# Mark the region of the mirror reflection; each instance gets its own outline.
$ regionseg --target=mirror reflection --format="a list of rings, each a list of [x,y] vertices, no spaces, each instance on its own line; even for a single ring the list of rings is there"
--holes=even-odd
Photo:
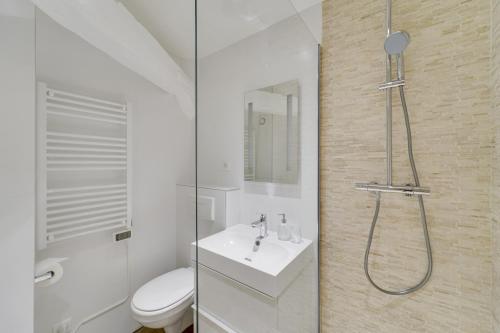
[[[245,117],[244,136],[245,140],[244,159],[244,169],[245,181],[291,184],[298,184],[300,157],[300,137],[299,133],[300,123],[300,92],[298,80],[293,80],[287,82],[247,92],[245,96]]]

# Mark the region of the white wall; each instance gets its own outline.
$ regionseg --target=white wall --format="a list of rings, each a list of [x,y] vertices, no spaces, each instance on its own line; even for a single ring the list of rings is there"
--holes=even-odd
[[[35,144],[34,81],[34,20],[33,9],[30,5],[18,7],[22,2],[2,0],[0,4],[0,41],[2,50],[0,54],[0,98],[2,102],[1,111],[0,132],[0,224],[2,228],[0,235],[0,265],[2,273],[0,277],[0,321],[1,331],[6,332],[31,333],[33,329],[34,225]]]
[[[165,93],[139,76],[118,64],[107,56],[55,23],[41,12],[37,12],[37,79],[47,82],[53,86],[131,103],[132,107],[133,233],[128,249],[130,266],[128,273],[131,279],[131,293],[147,281],[175,267],[176,225],[175,190],[177,181],[188,181],[193,172],[193,123],[180,110],[174,97]],[[125,243],[111,243],[110,232],[53,245],[50,249],[37,253],[37,259],[53,256],[70,257],[64,264],[66,274],[59,283],[46,289],[36,290],[36,332],[43,333],[49,332],[54,323],[71,316],[73,324],[127,295],[126,284],[127,268]],[[129,303],[82,328],[81,333],[109,332],[124,333],[130,332],[139,326],[130,317]]]
[[[298,198],[263,195],[249,193],[247,185],[242,202],[241,223],[248,223],[257,218],[259,212],[268,213],[273,229],[279,221],[277,213],[286,213],[290,219],[301,223],[304,236],[315,240],[317,236],[317,160],[317,117],[318,113],[317,92],[317,43],[310,31],[299,17],[292,17],[244,40],[202,59],[199,64],[198,156],[199,160],[198,171],[200,183],[244,188],[244,92],[277,84],[298,78],[301,91],[301,162],[300,193]]]

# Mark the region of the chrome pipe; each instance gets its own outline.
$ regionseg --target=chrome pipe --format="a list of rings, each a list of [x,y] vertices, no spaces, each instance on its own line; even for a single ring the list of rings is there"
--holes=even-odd
[[[392,87],[388,87],[385,91],[386,91],[386,142],[387,176],[387,184],[392,184]],[[388,72],[391,73],[391,56],[387,55],[387,63]],[[390,73],[386,80],[390,81]]]
[[[387,33],[386,37],[388,37],[392,32],[392,0],[387,0],[386,9],[386,29]]]
[[[390,185],[392,184],[392,87],[388,87],[386,90],[386,148],[387,170],[387,184]],[[386,37],[389,37],[392,32],[392,0],[387,0],[386,23]],[[392,63],[390,54],[386,54],[386,82],[392,82]]]

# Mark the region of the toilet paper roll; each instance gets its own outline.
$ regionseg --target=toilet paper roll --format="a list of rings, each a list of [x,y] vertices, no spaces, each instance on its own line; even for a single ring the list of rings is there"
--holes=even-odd
[[[51,277],[45,280],[36,283],[37,286],[42,287],[46,287],[54,284],[58,282],[62,278],[63,274],[63,268],[60,263],[66,260],[68,258],[48,258],[43,260],[36,263],[35,268],[35,278],[43,276],[50,273]]]

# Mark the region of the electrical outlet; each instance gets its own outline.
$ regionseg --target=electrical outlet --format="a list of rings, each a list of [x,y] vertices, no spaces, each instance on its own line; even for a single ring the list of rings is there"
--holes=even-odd
[[[71,333],[71,328],[70,326],[71,322],[71,318],[68,318],[58,323],[53,326],[52,333]]]

